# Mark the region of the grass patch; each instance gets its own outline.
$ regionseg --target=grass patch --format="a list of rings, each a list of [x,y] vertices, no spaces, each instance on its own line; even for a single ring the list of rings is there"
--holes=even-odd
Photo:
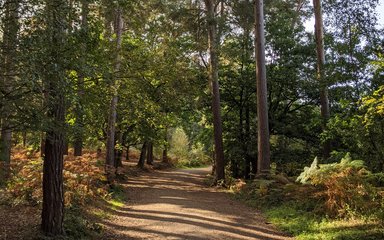
[[[111,214],[106,211],[102,209],[96,209],[92,211],[91,214],[96,217],[100,219],[109,219],[111,218]]]
[[[76,207],[72,207],[68,209],[67,208],[64,220],[64,227],[66,235],[65,238],[66,240],[89,239],[95,238],[99,234],[100,234],[102,230],[102,226],[98,223],[94,223],[83,217],[84,215],[81,209]]]
[[[174,164],[176,168],[184,169],[188,169],[199,168],[206,167],[210,165],[210,163],[206,161],[204,161],[197,159],[178,159]]]
[[[116,210],[116,209],[120,207],[120,208],[124,206],[124,203],[119,200],[113,199],[111,200],[106,201],[111,205],[112,209]]]
[[[109,195],[111,197],[106,201],[110,204],[111,208],[115,210],[124,206],[126,201],[126,195],[125,190],[123,186],[119,184],[116,184],[111,187]]]
[[[291,202],[280,206],[262,210],[269,221],[277,226],[282,230],[290,233],[297,239],[301,239],[306,240],[311,239],[315,240],[324,239],[367,239],[384,239],[384,232],[381,226],[377,222],[371,221],[365,221],[361,219],[330,219],[326,217],[320,217],[314,214],[301,210]]]
[[[331,217],[326,214],[325,200],[323,196],[318,196],[319,190],[316,186],[293,183],[284,183],[277,178],[272,177],[271,179],[265,180],[260,179],[248,182],[247,184],[241,184],[239,188],[234,187],[232,192],[235,198],[245,202],[249,205],[262,211],[269,222],[275,225],[281,230],[290,234],[297,239],[311,239],[315,240],[322,239],[334,239],[338,240],[349,239],[384,239],[383,222],[376,217],[365,216],[351,212],[347,217]],[[381,210],[377,208],[377,213]]]

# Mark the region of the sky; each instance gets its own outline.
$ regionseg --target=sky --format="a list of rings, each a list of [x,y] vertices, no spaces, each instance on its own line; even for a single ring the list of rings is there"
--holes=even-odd
[[[379,0],[379,4],[380,4],[377,10],[377,11],[379,15],[379,23],[383,28],[384,26],[384,0]]]
[[[379,0],[379,5],[377,9],[378,17],[378,24],[382,27],[384,27],[384,0]],[[305,26],[308,32],[309,31],[313,31],[314,25],[314,19],[312,19],[306,23]],[[365,0],[361,0],[363,1]]]

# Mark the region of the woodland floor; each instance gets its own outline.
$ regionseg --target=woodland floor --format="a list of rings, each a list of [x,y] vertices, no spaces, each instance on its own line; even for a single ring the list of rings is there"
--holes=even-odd
[[[287,235],[279,231],[272,225],[265,220],[257,210],[247,207],[242,203],[233,199],[224,190],[207,186],[205,179],[211,168],[164,170],[154,170],[142,171],[136,168],[133,162],[125,162],[128,173],[128,180],[123,181],[121,185],[125,199],[124,204],[107,208],[105,202],[98,206],[88,206],[91,212],[95,212],[94,208],[107,212],[105,216],[91,217],[91,222],[101,225],[104,231],[94,239],[178,239],[186,240],[267,239],[275,240],[280,239],[293,239]],[[39,207],[16,207],[4,206],[0,205],[0,240],[27,239],[35,239],[39,234],[40,212]]]
[[[206,186],[203,181],[210,171],[209,167],[200,169],[166,170],[144,173],[130,179],[122,185],[126,188],[127,200],[125,206],[115,208],[113,217],[103,223],[105,228],[103,239],[189,239],[194,240],[221,239],[292,239],[286,235],[282,233],[269,223],[255,210],[247,207],[242,203],[232,199],[228,194],[221,190]]]

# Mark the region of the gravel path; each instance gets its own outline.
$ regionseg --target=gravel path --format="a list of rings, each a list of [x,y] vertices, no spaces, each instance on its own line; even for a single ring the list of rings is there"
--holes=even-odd
[[[266,222],[264,218],[255,210],[247,207],[243,204],[230,198],[227,193],[205,186],[203,180],[210,170],[209,168],[150,172],[130,179],[126,185],[129,202],[126,205],[114,211],[114,218],[105,222],[107,236],[102,239],[165,239],[202,240],[215,239],[220,240],[251,239],[291,239]]]

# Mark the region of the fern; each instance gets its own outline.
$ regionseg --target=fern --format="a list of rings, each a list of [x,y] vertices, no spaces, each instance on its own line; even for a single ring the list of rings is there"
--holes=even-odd
[[[296,182],[301,182],[299,183],[305,184],[309,183],[309,181],[313,175],[317,172],[319,168],[318,165],[318,159],[316,156],[310,167],[305,167],[304,170],[299,176],[296,180]]]
[[[341,172],[349,168],[356,170],[360,170],[365,168],[364,161],[360,160],[353,160],[348,152],[341,160],[339,163],[323,164],[318,164],[318,158],[316,157],[312,163],[310,167],[305,167],[303,172],[299,176],[296,181],[301,183],[306,184],[310,183],[315,185],[323,183],[328,177],[334,173]]]
[[[363,214],[370,214],[373,209],[379,207],[378,202],[374,201],[378,196],[375,190],[370,183],[369,179],[373,174],[366,169],[362,160],[353,160],[349,154],[346,154],[340,162],[329,164],[319,164],[316,157],[310,167],[305,167],[304,170],[297,179],[297,182],[318,186],[319,191],[317,195],[325,199],[324,205],[326,212],[329,216],[346,216],[355,212]]]

